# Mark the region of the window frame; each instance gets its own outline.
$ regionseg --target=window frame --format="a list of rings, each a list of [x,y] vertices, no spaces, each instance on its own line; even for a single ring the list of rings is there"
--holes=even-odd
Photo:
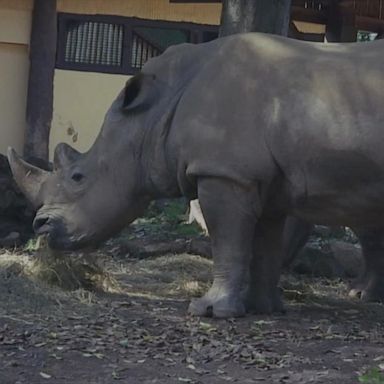
[[[144,19],[133,17],[129,17],[109,15],[94,15],[66,13],[58,13],[58,33],[57,44],[56,67],[58,69],[91,72],[96,72],[116,74],[134,75],[141,70],[131,66],[132,52],[130,45],[132,41],[132,33],[135,27],[141,27],[184,30],[189,33],[190,39],[189,43],[202,43],[204,32],[218,32],[219,26],[215,25],[200,24],[183,22]],[[119,24],[123,26],[123,41],[121,66],[117,66],[100,64],[78,63],[65,61],[66,37],[67,32],[66,26],[69,21],[73,21],[105,23]]]

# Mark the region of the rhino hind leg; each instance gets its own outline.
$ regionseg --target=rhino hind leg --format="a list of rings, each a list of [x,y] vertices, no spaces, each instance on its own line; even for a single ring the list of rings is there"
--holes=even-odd
[[[225,180],[213,178],[204,178],[198,181],[198,196],[211,238],[214,265],[213,270],[213,281],[212,286],[202,298],[193,300],[189,307],[189,311],[192,315],[203,316],[211,316],[223,318],[245,316],[245,300],[244,293],[247,285],[249,273],[249,266],[252,258],[253,240],[259,204],[254,201],[258,199],[256,189],[252,191]]]
[[[364,269],[361,275],[351,285],[349,296],[360,298],[364,301],[373,302],[379,302],[384,303],[384,229],[380,228],[381,229],[365,230],[353,229],[359,239],[362,249],[364,261]]]
[[[277,219],[261,219],[256,227],[254,242],[253,258],[251,264],[249,285],[247,293],[246,304],[247,311],[253,313],[262,313],[267,314],[275,312],[284,312],[284,308],[278,283],[280,278],[281,268],[283,256],[283,239],[284,217]]]
[[[313,230],[314,225],[307,222],[301,219],[289,215],[285,222],[283,234],[283,247],[284,253],[283,262],[283,266],[287,268],[290,266],[296,257],[307,242]]]

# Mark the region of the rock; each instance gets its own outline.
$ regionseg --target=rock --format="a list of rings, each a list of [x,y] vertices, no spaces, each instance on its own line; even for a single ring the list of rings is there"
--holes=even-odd
[[[309,244],[307,244],[299,253],[296,259],[295,259],[291,268],[296,273],[319,277],[325,277],[329,278],[338,277],[346,277],[345,271],[330,249],[325,249]]]
[[[209,258],[211,258],[211,249],[210,240],[207,238],[194,238],[190,239],[179,239],[172,241],[168,241],[164,242],[160,241],[152,242],[145,244],[139,239],[133,239],[120,244],[112,249],[114,257],[125,257],[128,253],[130,257],[143,259],[145,258],[158,257],[167,254],[173,254],[188,253],[198,255]]]
[[[188,245],[187,252],[193,254],[202,256],[208,258],[212,258],[212,256],[211,243],[209,238],[194,238],[192,239],[191,239]]]
[[[0,247],[13,247],[19,245],[21,241],[20,233],[18,232],[10,232],[6,237],[2,238],[0,238]]]
[[[336,240],[331,240],[329,245],[333,255],[336,260],[343,269],[346,276],[353,278],[358,276],[363,268],[363,258],[362,251],[360,245],[356,244],[351,244],[344,241]]]
[[[301,274],[305,274],[313,276],[330,278],[341,277],[353,278],[358,276],[363,267],[363,259],[361,249],[359,245],[346,242],[341,240],[332,239],[322,246],[309,243],[300,251],[293,263],[291,269],[295,272]]]
[[[18,188],[14,180],[6,157],[0,154],[0,235],[0,247],[12,247],[25,241],[33,235],[32,223],[35,212]],[[45,169],[50,169],[50,165],[39,159],[29,159],[29,162]]]
[[[346,232],[346,231],[345,227],[338,226],[332,227],[320,225],[315,225],[313,230],[313,234],[322,238],[341,238],[345,236]]]

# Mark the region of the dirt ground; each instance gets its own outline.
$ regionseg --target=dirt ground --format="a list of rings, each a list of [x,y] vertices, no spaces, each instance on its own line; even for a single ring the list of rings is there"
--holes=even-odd
[[[36,256],[34,252],[0,252],[0,384],[35,383],[73,384],[148,383],[170,384],[174,383],[211,384],[230,382],[239,383],[372,383],[384,383],[380,369],[384,366],[384,309],[383,305],[365,304],[346,298],[346,285],[338,280],[328,280],[286,275],[282,279],[287,311],[285,315],[257,316],[226,320],[192,318],[187,315],[188,300],[203,293],[210,281],[211,261],[205,258],[184,253],[150,257],[144,259],[121,253],[121,244],[111,242],[96,255],[108,276],[108,285],[97,293],[81,289],[69,292],[47,285],[26,273],[26,265],[33,263]]]

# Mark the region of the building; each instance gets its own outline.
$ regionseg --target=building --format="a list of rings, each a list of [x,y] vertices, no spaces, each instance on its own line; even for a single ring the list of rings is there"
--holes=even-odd
[[[105,112],[129,76],[137,72],[148,58],[159,54],[171,45],[186,42],[200,43],[217,37],[221,11],[221,2],[216,0],[56,0],[57,20],[57,35],[53,83],[53,103],[50,145],[51,154],[57,142],[68,142],[80,151],[86,151],[93,142],[100,128]],[[30,71],[30,56],[34,53],[31,47],[31,30],[34,0],[0,0],[0,153],[4,153],[9,145],[22,152],[26,127],[26,112]],[[372,0],[339,1],[334,0],[293,0],[290,31],[291,37],[305,40],[322,41],[355,41],[358,30],[375,32],[376,35],[361,35],[367,37],[381,35],[384,30],[384,0]]]

